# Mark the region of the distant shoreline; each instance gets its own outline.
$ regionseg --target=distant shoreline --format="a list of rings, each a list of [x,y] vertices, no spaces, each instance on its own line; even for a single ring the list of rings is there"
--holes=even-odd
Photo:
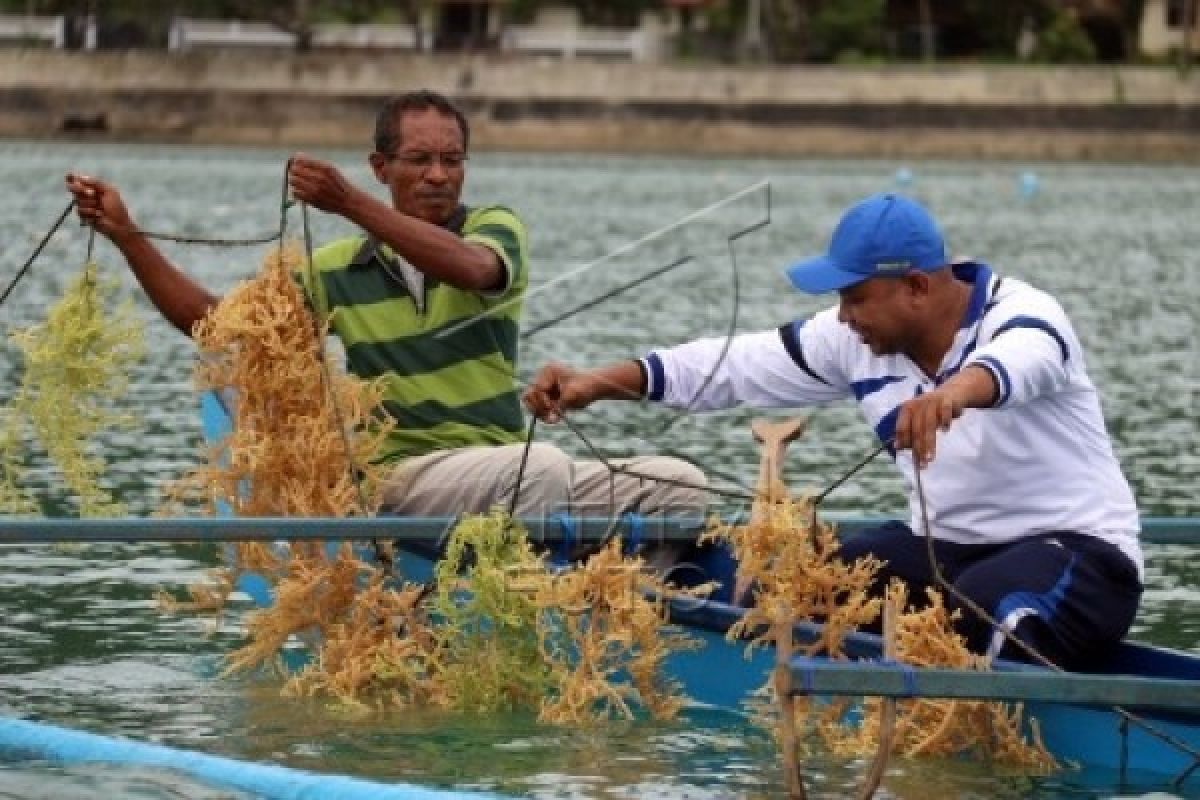
[[[379,101],[391,93],[421,86],[438,89],[460,100],[472,119],[474,147],[484,150],[788,157],[881,157],[1131,161],[1200,163],[1200,69],[1185,78],[1166,68],[1045,68],[957,66],[763,68],[648,66],[639,64],[402,55],[298,55],[290,53],[69,53],[41,50],[0,50],[0,136],[234,145],[366,147]]]

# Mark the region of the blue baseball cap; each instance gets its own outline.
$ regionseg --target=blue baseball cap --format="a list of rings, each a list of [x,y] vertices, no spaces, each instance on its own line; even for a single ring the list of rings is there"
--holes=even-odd
[[[900,276],[912,270],[933,271],[948,264],[945,243],[936,223],[927,210],[914,200],[901,195],[888,193],[869,196],[846,211],[834,231],[826,254],[798,262],[785,271],[795,288],[807,293],[818,294],[843,289],[876,276]]]

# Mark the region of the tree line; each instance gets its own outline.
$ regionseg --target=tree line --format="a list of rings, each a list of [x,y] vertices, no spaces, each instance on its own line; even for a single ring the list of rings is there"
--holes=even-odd
[[[529,22],[546,5],[573,7],[586,25],[636,26],[646,13],[677,14],[681,24],[676,40],[676,55],[684,59],[733,62],[805,63],[852,63],[915,60],[1032,61],[1046,63],[1079,63],[1134,60],[1144,0],[792,0],[717,0],[673,6],[671,0],[510,0],[491,11],[514,23]],[[177,16],[263,21],[294,34],[300,50],[311,45],[314,26],[326,22],[367,23],[402,22],[419,26],[425,10],[445,14],[455,4],[423,0],[149,0],[0,0],[0,13],[65,14],[73,18],[94,17],[101,26],[128,28],[132,46],[154,46],[164,42],[172,19]]]

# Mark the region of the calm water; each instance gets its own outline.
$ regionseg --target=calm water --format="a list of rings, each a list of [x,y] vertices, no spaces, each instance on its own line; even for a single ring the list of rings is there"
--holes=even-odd
[[[148,545],[0,548],[0,713],[313,769],[450,786],[491,788],[531,797],[777,797],[781,780],[769,741],[730,718],[694,716],[673,727],[641,723],[588,734],[538,727],[530,719],[407,714],[384,719],[351,717],[322,706],[278,700],[275,685],[217,680],[221,656],[239,639],[236,614],[213,633],[203,620],[158,616],[152,594],[196,581],[214,558],[208,547]],[[469,201],[502,201],[520,209],[531,230],[535,288],[527,305],[527,325],[549,321],[658,267],[686,260],[657,279],[527,338],[522,357],[527,370],[552,357],[587,365],[704,334],[773,327],[823,306],[789,291],[779,270],[791,259],[818,250],[841,209],[863,194],[895,186],[897,162],[685,161],[645,158],[479,155],[470,162]],[[953,249],[1057,293],[1080,330],[1121,459],[1145,514],[1200,515],[1200,366],[1196,342],[1200,327],[1200,169],[1085,165],[1037,166],[1039,192],[1024,198],[1018,188],[1023,164],[913,163],[910,190],[931,204],[944,223]],[[0,283],[8,280],[67,202],[60,176],[71,167],[98,173],[120,183],[143,228],[200,236],[247,237],[277,229],[282,152],[3,142],[0,169],[6,201],[0,212]],[[160,505],[160,487],[194,463],[200,448],[189,342],[169,329],[138,296],[153,348],[127,399],[139,426],[104,438],[112,484],[136,514],[149,514]],[[620,404],[580,417],[589,435],[609,455],[674,450],[736,483],[753,479],[757,459],[743,411],[689,418]],[[156,770],[80,769],[0,762],[0,797],[236,797]],[[1139,638],[1189,649],[1200,647],[1200,598],[1192,548],[1151,546],[1147,592],[1135,633]],[[850,407],[820,410],[790,454],[788,479],[794,487],[826,485],[872,447],[871,435]],[[884,785],[892,797],[1048,797],[1057,793],[1045,785],[998,777],[977,766],[896,763]],[[59,233],[0,313],[4,332],[39,319],[83,261],[86,237],[74,223]],[[265,250],[167,246],[205,284],[221,291],[253,272]],[[880,461],[830,497],[830,507],[851,510],[900,509],[904,498],[888,465]],[[819,797],[852,794],[862,765],[808,764],[810,791]],[[35,452],[31,471],[48,514],[72,513],[55,475]],[[0,398],[5,399],[21,374],[15,352],[2,344]],[[765,218],[768,194],[754,184],[770,179],[770,225],[737,241],[731,259],[727,236]],[[134,288],[115,253],[101,242],[96,254],[105,272]],[[359,153],[328,153],[356,181],[369,179]],[[314,216],[318,241],[346,230],[336,219]],[[556,442],[585,455],[569,432],[554,431]],[[299,233],[299,214],[292,211],[289,230]],[[719,206],[688,222],[691,211]]]

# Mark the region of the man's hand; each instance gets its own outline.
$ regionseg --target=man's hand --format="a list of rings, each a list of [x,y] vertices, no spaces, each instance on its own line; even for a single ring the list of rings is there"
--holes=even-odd
[[[988,408],[994,404],[998,391],[992,373],[985,368],[972,365],[933,391],[909,400],[901,406],[896,425],[895,446],[897,450],[912,449],[918,469],[925,469],[935,458],[937,432],[949,430],[954,420],[958,419],[966,408]]]
[[[523,396],[524,403],[531,413],[545,422],[556,423],[562,419],[563,412],[585,408],[597,398],[590,374],[557,362],[550,362],[539,371]]]
[[[288,172],[288,183],[294,198],[323,211],[344,216],[353,203],[359,190],[345,178],[343,174],[332,164],[297,153],[291,160]]]
[[[72,173],[68,173],[65,178],[66,188],[74,197],[80,220],[108,238],[116,240],[124,236],[136,235],[137,231],[126,207],[117,189],[111,185],[94,177]]]

